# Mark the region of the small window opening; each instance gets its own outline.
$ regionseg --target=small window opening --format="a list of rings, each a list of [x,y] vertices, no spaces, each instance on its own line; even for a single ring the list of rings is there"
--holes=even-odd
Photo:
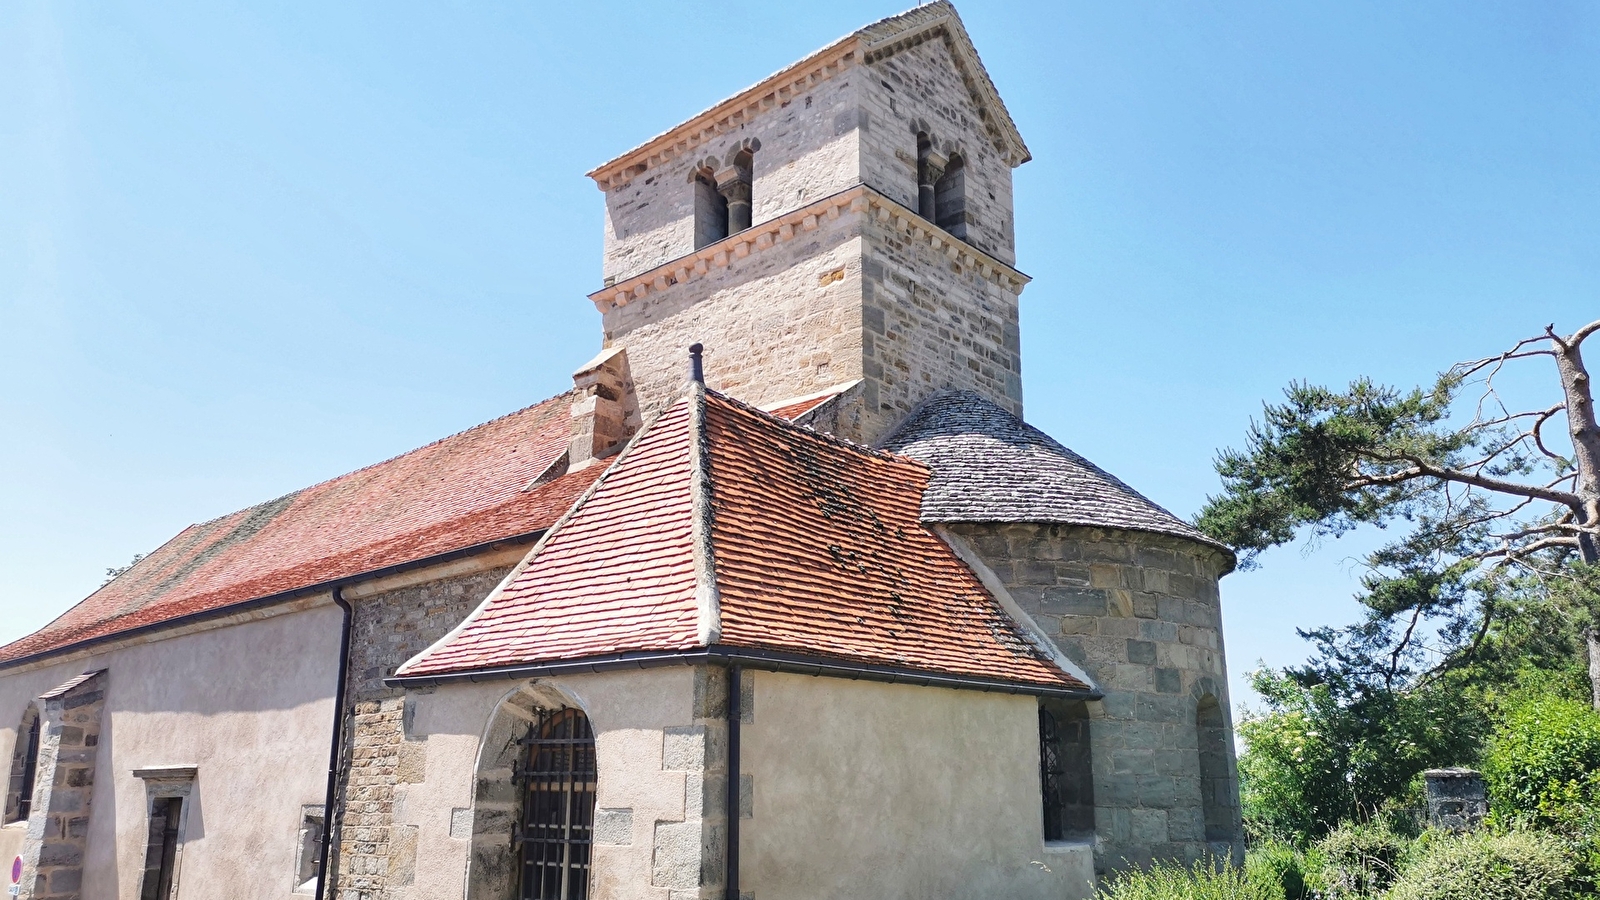
[[[325,830],[325,819],[323,806],[318,805],[302,807],[302,823],[299,833],[297,856],[297,870],[294,892],[300,894],[316,894],[318,877]]]
[[[521,741],[525,747],[518,773],[523,811],[515,837],[519,859],[519,900],[584,900],[587,896],[597,773],[594,735],[587,717],[578,709],[543,710]]]
[[[942,174],[934,183],[934,211],[933,220],[938,226],[959,239],[967,240],[967,232],[965,170],[964,159],[959,155],[952,155]]]
[[[176,858],[180,837],[183,797],[157,797],[151,801],[146,861],[140,900],[172,900]]]
[[[1215,696],[1206,693],[1198,702],[1196,715],[1202,807],[1205,824],[1205,832],[1207,841],[1230,841],[1236,837],[1235,806],[1227,749],[1226,726],[1221,705]]]
[[[1088,714],[1086,703],[1042,699],[1039,710],[1040,755],[1043,809],[1044,839],[1048,841],[1086,840],[1092,838],[1095,825]]]
[[[715,174],[708,166],[696,171],[693,182],[694,198],[694,248],[698,249],[721,240],[728,236],[728,203],[717,189]]]
[[[30,816],[36,778],[40,737],[40,719],[37,707],[30,704],[20,723],[13,754],[5,813],[5,822],[26,821]]]

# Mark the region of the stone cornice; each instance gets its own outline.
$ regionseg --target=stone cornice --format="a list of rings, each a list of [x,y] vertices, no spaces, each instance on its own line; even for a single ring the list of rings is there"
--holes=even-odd
[[[608,191],[659,165],[705,144],[716,137],[742,125],[761,112],[785,104],[817,84],[835,76],[860,62],[857,36],[852,35],[835,42],[633,149],[600,165],[586,173],[602,191]]]
[[[860,64],[877,62],[931,39],[942,39],[949,49],[987,131],[1002,155],[1014,168],[1032,157],[954,8],[942,0],[871,24],[829,45],[697,115],[585,173],[605,192],[620,186],[652,168],[684,154],[750,121],[755,115],[788,102],[818,84]]]
[[[602,313],[699,278],[738,259],[760,253],[843,216],[846,212],[868,214],[881,224],[906,231],[948,257],[952,262],[976,269],[979,275],[1018,295],[1032,278],[1011,266],[949,234],[911,210],[866,185],[858,185],[756,225],[734,235],[590,294],[589,298]]]

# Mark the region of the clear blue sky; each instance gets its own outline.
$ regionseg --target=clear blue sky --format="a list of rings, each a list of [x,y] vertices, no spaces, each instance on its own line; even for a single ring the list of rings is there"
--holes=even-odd
[[[105,569],[153,548],[183,527],[379,460],[559,392],[601,339],[586,293],[598,287],[602,197],[582,172],[864,23],[900,11],[906,0],[791,4],[42,2],[0,4],[0,639],[22,636],[100,585]],[[1035,156],[1015,174],[1019,266],[1036,278],[1022,298],[1027,418],[1185,517],[1218,487],[1210,463],[1217,448],[1240,442],[1249,418],[1291,378],[1340,383],[1362,374],[1410,386],[1458,359],[1489,354],[1552,321],[1569,330],[1600,312],[1600,8],[1591,2],[964,3],[959,10]],[[1267,554],[1264,568],[1223,582],[1233,681],[1260,660],[1280,666],[1305,656],[1292,628],[1350,619],[1355,539]],[[1522,386],[1547,391],[1542,370]]]

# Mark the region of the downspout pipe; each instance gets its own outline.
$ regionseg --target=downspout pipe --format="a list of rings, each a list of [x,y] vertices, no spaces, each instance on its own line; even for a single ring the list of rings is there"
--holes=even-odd
[[[344,710],[350,649],[353,629],[353,609],[343,596],[342,587],[335,587],[332,592],[332,599],[342,612],[338,666],[333,708],[333,725],[330,746],[324,808],[323,837],[319,854],[316,900],[325,900],[330,896],[328,888],[329,865],[333,843],[336,837],[335,825],[338,778],[342,756],[344,728]]]
[[[740,746],[742,715],[742,666],[736,662],[728,666],[727,734],[726,833],[727,837],[726,860],[726,900],[740,900],[739,876],[740,820]]]

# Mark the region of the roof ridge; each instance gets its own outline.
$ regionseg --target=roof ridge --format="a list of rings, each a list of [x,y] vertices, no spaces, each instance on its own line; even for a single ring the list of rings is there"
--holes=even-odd
[[[707,390],[702,381],[691,380],[687,399],[690,405],[689,429],[691,529],[696,588],[695,595],[698,619],[697,640],[708,647],[720,640],[722,629],[719,582],[715,562],[716,557],[713,538],[713,519],[714,511],[710,437],[706,425]]]
[[[827,443],[874,457],[904,462],[927,468],[926,463],[904,454],[854,442],[831,433],[819,431],[796,423],[713,389],[705,388],[706,397],[723,401],[739,410],[753,414],[761,419]]]
[[[276,497],[191,524],[185,528],[213,525],[231,517],[248,513],[260,508],[283,501],[289,498],[393,462],[519,415],[572,394],[575,390],[570,388],[565,391],[524,407],[509,412],[389,457],[299,488]]]

